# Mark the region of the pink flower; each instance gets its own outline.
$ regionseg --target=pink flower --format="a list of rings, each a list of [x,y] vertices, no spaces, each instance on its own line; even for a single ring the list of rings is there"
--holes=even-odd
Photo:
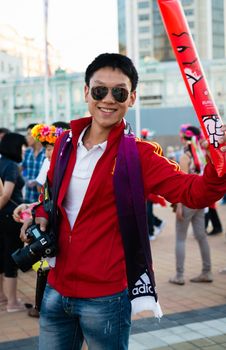
[[[42,136],[46,136],[49,135],[50,131],[50,130],[49,126],[45,125],[42,129],[40,133]]]

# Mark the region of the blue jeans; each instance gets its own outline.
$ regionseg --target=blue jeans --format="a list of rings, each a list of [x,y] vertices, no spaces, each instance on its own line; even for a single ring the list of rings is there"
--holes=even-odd
[[[40,315],[40,327],[39,350],[80,350],[84,339],[86,340],[89,350],[127,350],[131,323],[131,303],[129,299],[127,290],[110,296],[95,298],[77,298],[63,297],[54,289],[47,284],[43,297]]]

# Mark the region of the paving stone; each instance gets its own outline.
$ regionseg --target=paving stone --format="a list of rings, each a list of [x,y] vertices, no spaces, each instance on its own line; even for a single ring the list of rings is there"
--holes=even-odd
[[[173,345],[172,348],[175,350],[193,350],[198,348],[193,344],[188,342],[183,342],[185,343],[181,343]]]
[[[202,339],[192,340],[190,342],[195,345],[199,348],[199,347],[201,348],[207,346],[213,345],[216,343],[211,339],[213,338],[200,338]]]
[[[148,333],[144,333],[135,335],[133,335],[130,337],[138,343],[145,346],[148,349],[153,349],[157,348],[161,346],[165,346],[168,345],[167,342],[166,342],[155,336],[154,336],[152,332]]]
[[[144,345],[140,344],[134,340],[132,339],[130,339],[129,344],[129,350],[147,350],[147,349]]]
[[[192,331],[188,332],[190,331],[186,332],[182,334],[181,333],[181,338],[184,340],[190,341],[191,340],[198,339],[202,337],[200,334],[200,333]]]
[[[218,344],[216,345],[208,346],[203,348],[203,349],[208,350],[224,350],[224,347]]]
[[[216,335],[221,335],[222,333],[222,332],[216,329],[208,327],[201,329],[197,332],[200,334],[204,336],[210,338],[208,337],[218,336]]]
[[[226,334],[224,334],[219,336],[214,337],[210,338],[216,343],[220,343],[218,344],[222,343],[226,343]],[[225,332],[226,333],[226,329]]]

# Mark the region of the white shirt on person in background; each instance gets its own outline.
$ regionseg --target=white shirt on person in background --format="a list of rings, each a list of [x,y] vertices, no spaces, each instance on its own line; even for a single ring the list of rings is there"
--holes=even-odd
[[[49,159],[47,158],[45,158],[42,165],[39,173],[35,180],[39,185],[43,186],[47,178],[47,173],[49,169],[50,163]]]

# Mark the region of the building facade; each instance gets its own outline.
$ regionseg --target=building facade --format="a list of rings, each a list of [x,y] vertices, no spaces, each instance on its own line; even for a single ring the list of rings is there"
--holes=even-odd
[[[174,60],[174,55],[164,28],[156,0],[118,0],[118,22],[119,52],[129,55],[135,61],[137,53],[140,61],[169,61]],[[201,59],[219,59],[225,57],[225,0],[180,0],[184,10],[187,21]],[[137,42],[133,39],[137,37]]]
[[[23,67],[23,63],[21,59],[18,57],[12,56],[6,53],[7,52],[1,52],[0,50],[0,80],[3,81],[4,81],[11,78],[15,79],[22,76]]]
[[[38,123],[45,122],[45,114],[44,77],[34,77],[30,78],[13,79],[0,82],[0,125],[15,130],[24,130],[29,123]],[[175,107],[181,108],[185,107],[193,108],[178,66],[177,62],[149,62],[141,67],[139,76],[140,104],[141,108],[148,109],[171,109]],[[84,100],[84,73],[77,73],[69,74],[59,70],[49,80],[49,110],[50,122],[61,120],[69,121],[84,116],[88,115],[87,106]],[[226,59],[220,60],[203,61],[203,68],[211,91],[216,104],[222,117],[226,121]],[[172,117],[169,123],[175,123]],[[157,122],[161,123],[160,118]]]
[[[45,123],[45,114],[44,77],[34,77],[32,78],[21,78],[16,80],[12,80],[4,82],[0,82],[0,125],[15,130],[21,131],[25,130],[27,125],[31,123]],[[70,121],[71,119],[75,119],[81,116],[87,115],[87,106],[84,101],[83,93],[84,87],[84,74],[67,74],[63,71],[59,70],[49,80],[49,109],[50,122],[62,120],[63,121]]]

